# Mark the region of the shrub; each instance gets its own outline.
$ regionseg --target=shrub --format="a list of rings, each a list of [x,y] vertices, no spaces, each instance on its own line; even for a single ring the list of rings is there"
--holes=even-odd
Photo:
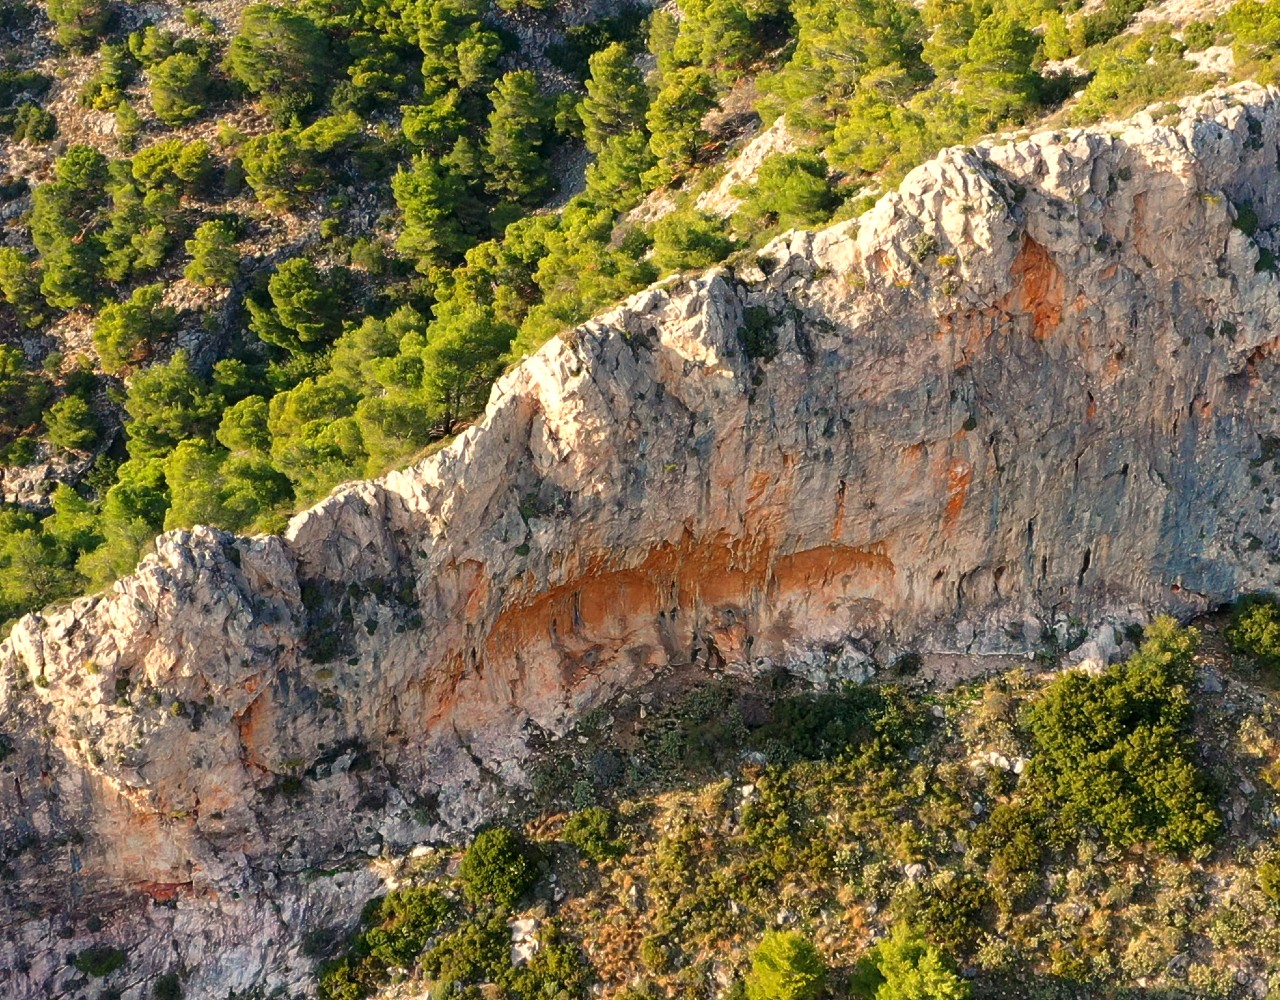
[[[1204,85],[1207,77],[1196,72],[1193,64],[1182,57],[1183,45],[1166,35],[1156,39],[1141,37],[1117,51],[1105,51],[1091,80],[1069,115],[1072,123],[1081,124],[1107,117],[1119,116],[1163,98],[1169,98],[1192,92]]]
[[[362,920],[368,927],[357,942],[357,949],[387,966],[409,967],[425,949],[429,941],[452,914],[453,904],[435,887],[412,887],[395,891],[367,905]]]
[[[183,994],[178,973],[170,972],[159,977],[152,986],[151,995],[154,1000],[182,1000]]]
[[[944,947],[955,950],[966,950],[972,947],[981,931],[981,918],[992,897],[991,888],[985,880],[972,875],[943,871],[925,883],[912,885],[896,900],[895,909],[908,923],[918,927],[932,940]]]
[[[1265,897],[1274,905],[1280,906],[1280,862],[1273,858],[1259,864],[1257,871],[1257,879],[1259,888]]]
[[[655,224],[653,232],[654,243],[653,260],[663,272],[706,267],[724,260],[735,247],[735,242],[728,236],[723,220],[694,212],[677,212],[666,216]]]
[[[533,886],[537,876],[537,868],[530,855],[530,848],[516,831],[500,826],[486,829],[476,837],[464,856],[459,873],[466,897],[478,905],[490,903],[501,908],[510,908]]]
[[[957,973],[952,962],[937,949],[912,932],[905,924],[897,924],[890,936],[875,946],[860,963],[854,978],[854,995],[872,1000],[966,1000],[970,995],[970,987]]]
[[[773,718],[756,732],[754,740],[758,745],[772,745],[791,757],[812,760],[833,759],[855,750],[868,749],[877,752],[894,752],[911,739],[919,724],[918,718],[893,688],[850,685],[839,691],[807,693],[780,699],[774,709]]]
[[[123,950],[103,945],[94,945],[72,956],[70,960],[72,966],[82,973],[99,978],[104,977],[125,966],[127,957]]]
[[[1036,750],[1030,773],[1036,793],[1055,806],[1066,836],[1073,839],[1081,828],[1093,825],[1115,844],[1125,846],[1147,841],[1168,849],[1189,850],[1209,843],[1222,825],[1196,764],[1188,732],[1192,708],[1190,692],[1198,634],[1166,617],[1152,622],[1143,645],[1126,664],[1112,666],[1096,677],[1073,671],[1055,680],[1029,712],[1029,725]]]
[[[616,836],[616,825],[614,813],[602,807],[591,807],[575,813],[565,821],[562,832],[565,841],[576,848],[584,858],[598,862],[617,856],[625,849]]]
[[[137,288],[126,302],[108,304],[103,308],[94,327],[93,342],[100,356],[104,369],[110,372],[117,372],[126,365],[145,359],[159,340],[173,330],[176,324],[176,314],[173,308],[161,305],[165,287],[158,283]]]
[[[795,932],[769,932],[752,955],[752,966],[746,981],[747,1000],[816,1000],[823,992],[826,976],[826,964],[817,950],[805,937]]]
[[[769,361],[776,357],[778,349],[775,321],[765,305],[748,306],[744,311],[743,322],[738,332],[739,340],[747,357],[754,360]]]
[[[129,450],[132,458],[145,459],[166,457],[184,438],[207,438],[215,428],[223,403],[192,370],[186,351],[178,350],[167,364],[157,364],[137,373],[130,382],[125,407],[130,419],[126,425],[129,437]],[[164,511],[149,507],[144,518],[152,523],[162,517]],[[126,467],[121,467],[119,487],[123,485]],[[148,486],[140,495],[152,494],[152,489]]]
[[[453,914],[453,904],[435,887],[410,887],[396,890],[369,903],[362,914],[362,929],[344,957],[323,967],[320,974],[319,997],[323,1000],[364,1000],[385,980],[389,969],[411,967]]]
[[[1226,634],[1233,651],[1253,658],[1260,668],[1272,673],[1280,672],[1280,603],[1268,596],[1252,595],[1242,599],[1237,603],[1231,624]]]
[[[131,81],[136,70],[136,64],[127,46],[121,43],[103,45],[99,58],[99,69],[86,83],[80,92],[79,99],[81,104],[103,111],[112,110],[124,97],[126,88]]]
[[[86,400],[79,395],[69,395],[52,406],[46,417],[48,440],[56,447],[69,451],[90,451],[97,441],[100,429],[98,418]]]

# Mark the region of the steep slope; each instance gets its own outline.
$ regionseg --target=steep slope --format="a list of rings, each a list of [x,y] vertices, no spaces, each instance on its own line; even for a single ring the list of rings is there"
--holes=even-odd
[[[206,991],[298,984],[303,931],[374,890],[371,876],[303,877],[346,856],[396,850],[473,825],[519,782],[526,738],[670,667],[748,671],[799,660],[888,661],[905,648],[982,652],[1038,649],[1054,623],[1194,612],[1246,590],[1275,587],[1280,534],[1272,493],[1280,429],[1273,391],[1280,305],[1269,226],[1280,223],[1280,91],[1247,84],[1193,100],[1165,118],[943,153],[856,222],[782,238],[754,259],[654,288],[550,344],[498,383],[483,421],[418,467],[339,490],[276,537],[240,538],[204,529],[162,536],[155,554],[110,593],[22,619],[1,649],[0,726],[7,744],[0,804],[8,865],[0,988],[9,997],[73,995],[77,974],[63,962],[117,906],[100,937],[129,947],[140,984],[177,957]]]

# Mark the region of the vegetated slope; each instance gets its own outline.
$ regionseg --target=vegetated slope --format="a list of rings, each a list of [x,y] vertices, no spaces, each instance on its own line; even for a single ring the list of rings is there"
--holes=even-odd
[[[299,935],[375,891],[363,868],[315,880],[351,854],[397,853],[479,824],[528,779],[524,767],[541,733],[562,731],[581,712],[670,669],[746,673],[778,668],[855,676],[898,661],[911,649],[1056,653],[1107,617],[1127,623],[1167,608],[1185,614],[1274,583],[1279,534],[1272,498],[1277,420],[1271,393],[1280,291],[1264,250],[1280,210],[1275,184],[1280,108],[1275,91],[1245,84],[1130,123],[950,151],[915,172],[858,221],[786,237],[724,269],[658,286],[548,345],[498,382],[483,421],[413,469],[342,489],[277,535],[242,538],[205,529],[162,536],[156,555],[107,594],[21,620],[3,647],[0,729],[9,741],[6,838],[15,875],[5,889],[40,912],[10,934],[10,990],[21,997],[67,988],[75,973],[41,942],[58,926],[76,946],[129,946],[146,976],[180,963],[203,989],[294,984],[311,973]],[[112,893],[136,885],[111,919],[62,908],[67,893]],[[1077,654],[1100,664],[1117,651],[1104,627]],[[128,912],[146,912],[146,930],[131,929]]]
[[[309,0],[276,8],[239,2],[128,4],[105,0],[9,3],[1,20],[0,128],[7,132],[0,276],[4,341],[0,447],[6,508],[0,521],[0,619],[103,586],[131,570],[159,530],[205,523],[234,530],[273,529],[338,483],[404,464],[475,417],[503,365],[670,270],[708,265],[791,227],[853,216],[913,166],[949,144],[1051,118],[1082,122],[1197,90],[1217,79],[1270,74],[1272,8],[1250,1],[1196,20],[1182,7],[1137,31],[1138,2],[1118,0],[1077,10],[1057,3],[852,4],[831,0],[687,2],[673,12],[626,4],[461,0]],[[730,143],[770,123],[786,138],[730,191],[703,200]]]
[[[827,967],[825,997],[873,997],[877,958],[893,982],[878,996],[1063,998],[1269,997],[1279,984],[1280,885],[1274,831],[1277,820],[1275,675],[1224,642],[1226,616],[1201,622],[1200,634],[1157,621],[1138,651],[1126,635],[1127,663],[1096,674],[1054,672],[1032,662],[939,685],[938,661],[887,675],[876,685],[809,691],[780,675],[758,684],[726,681],[632,693],[581,720],[539,763],[534,818],[497,853],[488,833],[465,852],[445,849],[377,863],[390,891],[320,972],[322,998],[438,996],[497,982],[504,997],[585,996],[588,983],[606,998],[816,996],[810,992],[752,993],[751,961],[767,931],[781,929],[815,945]],[[890,929],[925,939],[944,956],[938,964],[882,963]],[[522,857],[540,865],[511,864],[512,883],[492,878],[500,860]],[[933,993],[905,989],[914,974],[932,982]],[[1280,621],[1274,604],[1264,614],[1273,630]]]

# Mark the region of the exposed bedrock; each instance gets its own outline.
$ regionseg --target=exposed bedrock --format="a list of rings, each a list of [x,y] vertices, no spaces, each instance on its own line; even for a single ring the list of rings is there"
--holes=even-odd
[[[1280,304],[1272,228],[1280,221],[1280,91],[1244,85],[1187,102],[1177,115],[942,153],[856,222],[780,238],[756,259],[657,286],[550,344],[498,382],[484,419],[435,457],[378,481],[349,485],[293,520],[284,537],[239,538],[207,529],[167,534],[137,572],[107,593],[23,619],[0,650],[0,728],[12,749],[0,775],[0,845],[15,876],[4,884],[0,993],[12,997],[69,995],[65,953],[93,938],[81,919],[107,895],[123,915],[102,932],[136,949],[141,968],[198,967],[193,989],[304,984],[300,931],[334,918],[335,900],[373,892],[369,875],[316,880],[299,875],[350,855],[394,849],[476,824],[521,777],[524,740],[673,665],[748,671],[856,642],[862,649],[1023,650],[1042,623],[1193,612],[1243,591],[1276,587],[1280,526],[1275,508]]]

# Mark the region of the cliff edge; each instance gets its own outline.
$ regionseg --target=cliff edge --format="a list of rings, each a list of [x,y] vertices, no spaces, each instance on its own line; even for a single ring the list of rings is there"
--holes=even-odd
[[[111,591],[22,619],[0,649],[0,852],[12,876],[0,884],[0,992],[13,998],[73,995],[65,954],[103,937],[132,951],[140,983],[178,954],[196,989],[304,988],[301,935],[374,891],[374,878],[356,869],[318,880],[313,873],[348,857],[397,850],[474,825],[521,781],[525,740],[670,667],[749,672],[794,662],[887,661],[909,647],[973,653],[1035,650],[1055,623],[1193,613],[1243,592],[1277,587],[1280,528],[1275,498],[1280,422],[1275,391],[1280,333],[1280,90],[1245,83],[1127,123],[943,152],[855,222],[783,237],[748,261],[663,283],[547,345],[497,383],[484,418],[436,456],[380,480],[349,485],[293,520],[284,536],[244,538],[206,529],[162,535],[152,556]]]

